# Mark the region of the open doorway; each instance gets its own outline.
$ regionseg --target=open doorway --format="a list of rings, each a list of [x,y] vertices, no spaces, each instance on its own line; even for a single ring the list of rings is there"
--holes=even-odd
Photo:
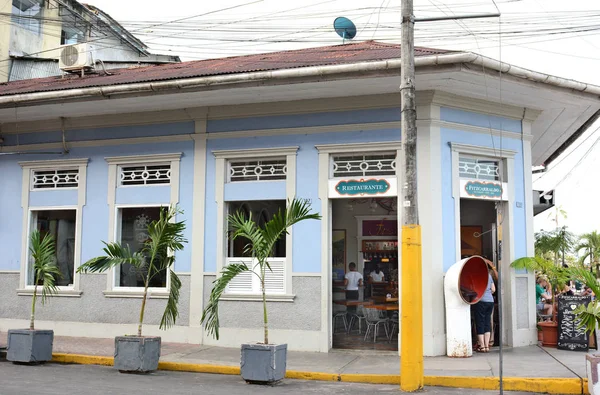
[[[487,200],[465,199],[460,199],[460,225],[461,247],[461,259],[476,255],[480,256],[489,261],[488,266],[493,265],[492,276],[498,291],[497,276],[497,256],[496,251],[498,245],[497,240],[497,202]],[[499,321],[497,291],[494,295],[494,308],[492,316],[492,339],[490,346],[495,347],[499,345],[499,333],[497,330]],[[472,335],[473,343],[475,346],[477,340],[477,336],[474,324],[474,320],[472,318]],[[472,317],[474,316],[472,307]]]
[[[333,305],[332,334],[332,348],[343,349],[398,351],[399,310],[398,285],[398,243],[397,198],[386,198],[332,199],[332,247],[332,301]]]

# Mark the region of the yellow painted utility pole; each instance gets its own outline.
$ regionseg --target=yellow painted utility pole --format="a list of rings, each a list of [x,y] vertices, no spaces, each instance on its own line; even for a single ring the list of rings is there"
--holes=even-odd
[[[401,119],[402,145],[401,174],[402,208],[401,291],[401,390],[406,391],[416,391],[423,388],[424,378],[423,353],[422,282],[421,232],[418,216],[417,193],[417,140],[414,53],[414,29],[413,0],[402,0],[401,14],[402,16],[401,39]]]

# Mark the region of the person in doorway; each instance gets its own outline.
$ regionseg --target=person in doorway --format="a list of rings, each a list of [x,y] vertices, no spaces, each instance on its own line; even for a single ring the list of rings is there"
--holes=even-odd
[[[350,261],[349,266],[349,272],[345,276],[344,284],[346,288],[346,300],[359,300],[359,287],[363,287],[363,275],[356,270],[356,263]],[[357,306],[347,306],[347,312],[349,316],[356,314]]]
[[[356,270],[356,263],[350,261],[349,266],[349,272],[345,276],[344,284],[346,288],[346,300],[359,300],[359,287],[363,287],[363,275]]]
[[[482,297],[475,306],[475,317],[478,342],[475,350],[479,352],[489,352],[490,347],[491,329],[491,317],[494,306],[494,301],[493,294],[496,291],[494,282],[488,268],[488,283],[485,291]]]
[[[383,271],[382,273],[381,269],[379,262],[376,266],[376,269],[371,272],[369,276],[371,282],[381,282],[385,281],[384,276],[385,278]]]
[[[547,291],[548,284],[547,280],[541,276],[537,278],[536,291],[536,310],[539,315],[544,315],[551,316],[553,312],[553,306],[546,302],[552,300],[551,294]]]

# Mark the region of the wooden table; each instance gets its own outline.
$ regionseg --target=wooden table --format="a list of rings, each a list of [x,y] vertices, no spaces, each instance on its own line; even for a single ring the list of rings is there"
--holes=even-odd
[[[397,298],[390,297],[392,298],[388,298],[385,296],[374,296],[370,298],[377,303],[389,303],[398,302],[399,300],[399,298],[395,297]]]
[[[399,307],[398,304],[365,304],[364,307],[367,308],[371,308],[384,311],[399,311]]]
[[[367,305],[372,303],[373,302],[369,301],[349,300],[334,300],[333,303],[335,304],[347,306],[352,306]]]

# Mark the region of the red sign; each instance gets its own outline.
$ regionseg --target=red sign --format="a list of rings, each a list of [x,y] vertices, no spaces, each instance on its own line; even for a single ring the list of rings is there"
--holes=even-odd
[[[362,236],[397,236],[398,234],[397,220],[385,220],[363,220],[362,225]]]

